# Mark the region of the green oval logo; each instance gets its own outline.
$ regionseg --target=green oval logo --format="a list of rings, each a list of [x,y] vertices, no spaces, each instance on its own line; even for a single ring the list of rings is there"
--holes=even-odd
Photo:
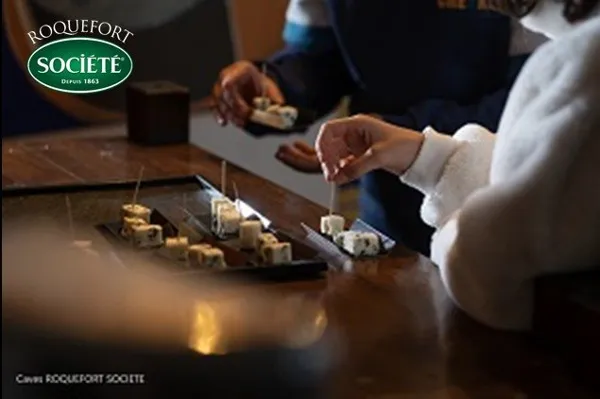
[[[133,71],[133,62],[128,53],[118,46],[107,41],[93,38],[67,38],[45,44],[32,53],[28,60],[27,67],[30,74],[37,82],[53,90],[69,93],[82,94],[100,92],[113,88],[125,81]]]

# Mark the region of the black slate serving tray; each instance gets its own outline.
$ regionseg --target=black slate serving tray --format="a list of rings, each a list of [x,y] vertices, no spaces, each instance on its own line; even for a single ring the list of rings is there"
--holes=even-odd
[[[163,226],[163,232],[164,238],[178,236],[180,227],[185,227],[186,231],[185,235],[190,237],[190,243],[204,242],[221,249],[224,253],[228,267],[221,269],[209,269],[194,267],[193,263],[179,261],[170,257],[167,251],[162,249],[142,250],[133,249],[130,243],[120,233],[122,225],[120,221],[102,224],[97,227],[109,240],[124,249],[134,250],[152,257],[160,263],[169,274],[199,276],[208,274],[247,277],[274,281],[307,279],[320,277],[328,268],[327,262],[319,257],[319,253],[308,245],[302,242],[300,238],[293,237],[278,229],[274,228],[273,223],[249,205],[240,200],[236,200],[236,204],[245,218],[252,216],[261,221],[265,232],[271,232],[281,241],[290,242],[292,246],[293,260],[291,264],[275,265],[263,265],[255,253],[241,249],[237,237],[218,237],[211,230],[210,199],[214,197],[222,197],[221,193],[205,179],[199,176],[194,176],[194,180],[199,186],[200,193],[196,197],[200,204],[198,208],[203,209],[195,214],[183,210],[186,214],[178,223],[158,209],[161,203],[155,207],[152,202],[145,204],[153,208],[151,222]]]
[[[366,260],[388,255],[396,245],[395,241],[360,219],[356,219],[348,229],[353,231],[368,232],[376,234],[380,239],[381,250],[379,254],[375,256],[364,256],[356,257],[346,251],[333,242],[332,238],[316,231],[302,222],[301,225],[306,234],[306,241],[310,243],[314,248],[319,248],[322,255],[329,263],[338,267],[344,267],[348,264],[356,260]]]

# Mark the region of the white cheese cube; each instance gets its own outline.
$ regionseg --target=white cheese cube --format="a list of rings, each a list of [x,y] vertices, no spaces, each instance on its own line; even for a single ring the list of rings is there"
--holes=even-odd
[[[150,216],[152,211],[151,209],[139,204],[124,204],[121,209],[121,218],[124,219],[125,217],[142,219],[148,223],[150,223]]]
[[[133,232],[132,236],[134,245],[140,248],[149,248],[158,247],[163,244],[163,230],[161,225],[154,225],[144,224],[142,225],[138,225],[133,227]]]
[[[217,218],[217,224],[216,233],[219,235],[226,235],[238,233],[242,219],[242,216],[238,210],[234,208],[225,208],[221,207],[218,211]]]
[[[206,248],[201,248],[198,252],[198,258],[197,258],[199,265],[203,267],[214,268],[223,268],[226,266],[223,252],[220,248],[208,247]]]
[[[298,111],[296,108],[288,106],[280,106],[276,111],[282,120],[285,127],[289,128],[293,127],[298,117]]]
[[[216,198],[211,198],[211,215],[215,218],[217,214],[220,207],[226,205],[224,206],[234,207],[234,205],[232,201],[228,198],[224,197],[220,197]]]
[[[148,224],[144,219],[132,217],[124,217],[121,232],[122,235],[127,238],[131,238],[133,234],[133,231],[136,226],[139,226]]]
[[[355,256],[374,256],[379,254],[380,250],[380,242],[379,238],[375,233],[365,232],[359,232],[349,231],[338,234],[335,238],[334,241],[346,251]]]
[[[216,232],[218,227],[218,219],[219,215],[222,210],[231,209],[235,209],[234,203],[229,199],[225,197],[221,197],[217,198],[211,198],[211,222],[212,230]]]
[[[255,109],[262,110],[267,110],[271,105],[271,99],[268,97],[255,97],[253,100],[253,105]]]
[[[200,251],[206,249],[211,248],[211,245],[207,244],[196,244],[188,247],[188,251],[190,259],[198,260],[199,258]]]
[[[244,249],[252,249],[256,248],[257,244],[258,238],[262,232],[262,224],[260,221],[252,220],[247,220],[240,223],[239,235],[241,247]]]
[[[266,245],[263,249],[264,259],[267,264],[274,265],[287,264],[292,262],[292,251],[290,243],[285,242],[283,243],[271,243]]]
[[[188,252],[189,242],[188,237],[182,236],[178,237],[172,237],[166,238],[165,243],[165,247],[175,259],[179,260],[184,261],[188,259]]]
[[[334,237],[339,233],[340,233],[344,230],[345,220],[343,216],[337,215],[329,215],[321,217],[320,229],[322,233],[329,236]]]
[[[278,240],[274,234],[270,233],[262,233],[257,237],[256,248],[257,252],[264,258],[263,249],[266,245],[276,243],[278,242]]]

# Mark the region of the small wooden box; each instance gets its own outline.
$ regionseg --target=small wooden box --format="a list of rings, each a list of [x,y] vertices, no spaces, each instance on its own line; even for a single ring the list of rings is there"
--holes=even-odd
[[[189,89],[167,81],[156,81],[154,82],[142,82],[130,84],[127,88],[126,95],[128,137],[130,141],[142,145],[161,145],[185,143],[189,142],[190,110],[190,94]]]

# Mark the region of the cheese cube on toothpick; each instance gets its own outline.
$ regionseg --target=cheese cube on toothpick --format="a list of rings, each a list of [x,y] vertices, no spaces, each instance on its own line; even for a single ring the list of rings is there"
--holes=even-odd
[[[321,217],[321,221],[320,226],[321,233],[332,237],[339,233],[340,233],[344,230],[345,222],[344,216],[337,215],[331,214],[333,215],[329,215]]]
[[[213,218],[217,218],[216,217],[220,208],[224,206],[227,207],[235,207],[235,206],[232,201],[228,198],[224,197],[221,197],[217,198],[211,198],[211,214]]]
[[[240,243],[243,249],[252,249],[256,248],[258,239],[262,231],[262,224],[260,221],[252,220],[248,220],[241,222],[239,230]]]
[[[121,210],[121,215],[122,219],[127,218],[132,218],[141,219],[145,221],[146,223],[150,223],[151,209],[139,204],[135,204],[131,203],[132,204],[126,204],[122,205]]]
[[[188,260],[189,255],[188,251],[189,243],[188,237],[181,236],[179,237],[170,237],[165,240],[165,247],[175,259],[179,260],[184,261]]]
[[[233,234],[238,233],[242,219],[242,215],[235,207],[231,208],[222,207],[218,209],[217,218],[216,232],[219,235]]]

